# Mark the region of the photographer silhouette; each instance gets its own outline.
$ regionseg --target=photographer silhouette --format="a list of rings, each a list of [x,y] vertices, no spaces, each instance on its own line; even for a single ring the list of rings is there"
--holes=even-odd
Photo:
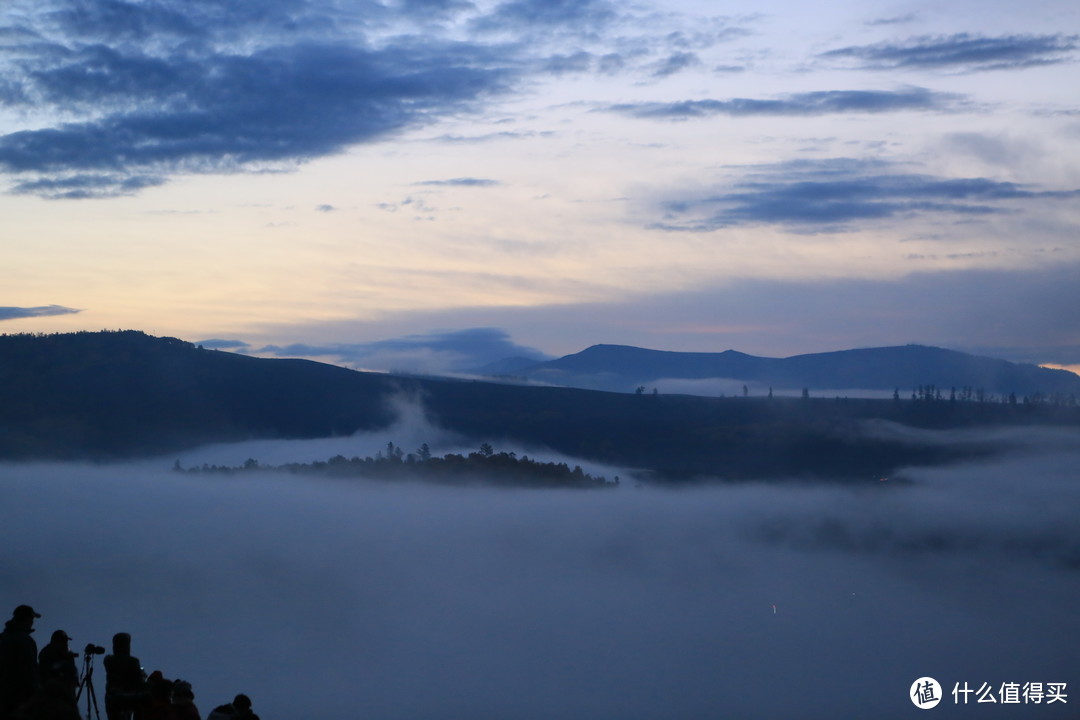
[[[104,663],[106,674],[106,688],[105,701],[108,720],[131,720],[134,711],[144,699],[146,694],[145,675],[138,659],[130,654],[131,638],[130,634],[121,632],[113,636],[113,654],[105,656]]]
[[[12,618],[8,620],[3,631],[0,635],[0,718],[6,718],[10,713],[35,694],[40,684],[38,665],[38,652],[36,643],[32,637],[34,619],[42,617],[28,605],[20,605],[13,612]]]
[[[59,679],[64,687],[70,690],[73,699],[79,683],[79,678],[75,660],[78,654],[70,650],[69,645],[71,638],[62,630],[56,630],[52,634],[49,644],[43,647],[38,657],[38,663],[42,685],[52,677]]]

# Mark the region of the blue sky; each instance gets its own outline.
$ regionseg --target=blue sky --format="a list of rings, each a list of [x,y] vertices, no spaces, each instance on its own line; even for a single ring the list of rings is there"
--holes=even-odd
[[[460,369],[502,354],[561,355],[601,342],[695,351],[734,349],[772,356],[916,342],[1041,363],[1080,366],[1080,90],[1080,10],[1072,2],[824,3],[607,2],[603,0],[397,1],[8,2],[0,17],[0,332],[129,328],[263,354],[299,354],[361,367]]]

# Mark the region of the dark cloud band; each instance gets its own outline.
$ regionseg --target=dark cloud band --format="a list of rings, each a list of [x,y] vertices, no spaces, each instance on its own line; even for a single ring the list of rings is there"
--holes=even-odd
[[[61,4],[58,11],[32,16],[20,33],[7,32],[8,42],[0,53],[5,79],[0,89],[0,104],[69,119],[65,122],[0,135],[0,169],[17,177],[13,192],[60,198],[96,197],[131,194],[181,173],[283,169],[434,120],[446,113],[468,110],[480,99],[506,89],[512,78],[513,53],[481,44],[402,35],[377,45],[363,38],[366,25],[385,21],[389,8],[373,4],[349,24],[312,2],[260,3],[261,11],[212,2],[194,4],[136,3]]]
[[[735,98],[727,100],[707,99],[665,103],[653,102],[610,105],[603,110],[641,119],[665,119],[678,120],[722,115],[734,117],[763,116],[812,116],[849,113],[878,113],[904,111],[946,111],[958,105],[962,98],[954,94],[936,92],[924,88],[912,87],[894,91],[871,90],[855,91],[823,91],[793,94],[774,99]]]
[[[501,184],[499,181],[491,179],[467,177],[461,177],[443,180],[435,180],[421,181],[413,184],[420,186],[453,187],[493,187]]]
[[[561,30],[597,30],[610,23],[619,15],[615,6],[606,0],[509,0],[500,4],[489,14],[476,19],[472,24],[475,29],[487,32],[508,31],[528,27],[544,31]]]
[[[491,327],[476,327],[460,330],[439,331],[365,343],[314,345],[295,344],[283,347],[271,346],[261,348],[256,352],[282,357],[335,357],[348,364],[361,368],[414,372],[470,372],[491,363],[513,357],[527,358],[537,362],[549,358],[537,349],[516,344],[504,330]]]
[[[54,316],[79,313],[82,310],[65,307],[58,305],[48,305],[50,306],[28,307],[0,307],[0,321],[26,318],[39,317]]]
[[[984,178],[943,178],[930,175],[896,172],[886,163],[864,163],[854,160],[834,159],[782,164],[765,168],[722,192],[702,197],[670,200],[665,203],[666,218],[655,227],[671,230],[709,231],[732,226],[760,224],[778,224],[814,230],[843,231],[858,221],[885,219],[906,214],[946,213],[972,215],[982,215],[1005,212],[1005,202],[1041,199],[1066,199],[1080,196],[1080,190],[1062,191],[1039,190],[1023,185]]]
[[[1068,59],[1067,53],[1077,48],[1078,35],[1015,35],[992,37],[961,33],[947,36],[920,36],[901,42],[843,47],[823,53],[817,57],[828,60],[851,61],[866,68],[900,68],[947,69],[974,71],[1013,69],[1064,62]]]
[[[107,111],[99,118],[0,136],[0,168],[12,173],[38,175],[17,185],[15,191],[57,197],[120,195],[163,182],[163,177],[176,172],[234,171],[269,164],[291,164],[341,151],[348,145],[376,139],[465,105],[499,88],[506,74],[462,48],[416,55],[404,46],[374,51],[335,44],[285,46],[246,56],[216,56],[152,62],[145,57],[112,55],[96,73],[83,66],[84,52],[58,61],[27,80],[35,93],[53,98],[53,106],[79,108],[88,94],[104,99]],[[146,65],[160,66],[160,72],[146,71]]]

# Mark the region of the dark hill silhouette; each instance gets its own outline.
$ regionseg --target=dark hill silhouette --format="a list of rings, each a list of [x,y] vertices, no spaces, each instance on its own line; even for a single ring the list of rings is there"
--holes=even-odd
[[[199,349],[189,343],[171,338],[156,338],[134,331],[42,335],[7,335],[0,338],[0,457],[115,457],[162,452],[203,443],[256,438],[333,436],[385,425],[392,417],[382,400],[393,387],[388,376],[358,373],[339,367],[303,360],[264,360],[231,353]]]
[[[900,391],[908,396],[918,386],[932,385],[947,392],[966,387],[1000,395],[1069,394],[1080,395],[1080,378],[1073,373],[972,355],[946,349],[915,345],[838,351],[781,358],[758,357],[730,350],[719,353],[670,352],[615,345],[595,345],[581,352],[516,370],[516,375],[553,384],[626,392],[661,379],[731,379],[784,390],[803,389]]]
[[[519,356],[512,356],[495,361],[473,370],[472,374],[483,376],[491,376],[495,377],[504,376],[513,376],[521,371],[536,365],[538,361],[534,358],[530,358]]]
[[[111,459],[164,454],[201,444],[260,438],[308,438],[333,436],[386,427],[393,421],[393,400],[402,397],[419,399],[434,422],[467,438],[499,444],[521,443],[623,468],[645,469],[665,478],[707,476],[741,478],[790,476],[875,477],[905,465],[949,462],[995,449],[969,444],[944,445],[867,432],[865,420],[882,420],[920,428],[955,428],[1007,424],[1080,424],[1080,410],[1076,406],[1026,403],[866,400],[731,398],[627,394],[554,387],[406,377],[359,372],[306,360],[264,359],[199,348],[179,340],[126,331],[39,336],[0,335],[0,459]]]

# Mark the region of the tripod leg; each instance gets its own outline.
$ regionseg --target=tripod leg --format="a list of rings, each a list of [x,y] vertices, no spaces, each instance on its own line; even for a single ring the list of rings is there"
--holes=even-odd
[[[88,685],[87,718],[87,720],[90,720],[90,706],[92,701],[95,718],[100,719],[100,714],[95,690],[91,681]]]
[[[83,691],[90,676],[91,671],[88,658],[84,659],[83,668],[81,673],[76,695],[76,705],[77,705],[82,695]]]

